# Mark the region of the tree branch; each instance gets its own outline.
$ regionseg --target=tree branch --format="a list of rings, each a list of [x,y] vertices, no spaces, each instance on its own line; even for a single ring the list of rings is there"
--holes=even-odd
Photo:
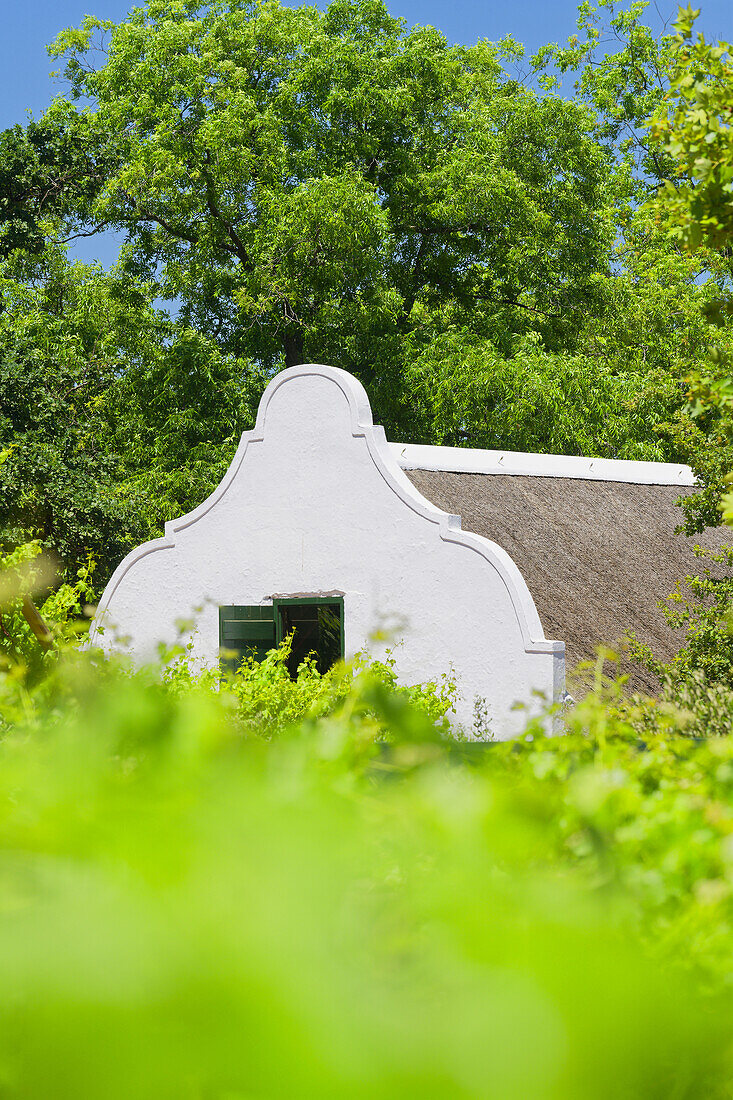
[[[22,600],[22,613],[34,635],[43,649],[47,650],[53,648],[53,634],[43,618],[28,595],[23,595]]]
[[[217,200],[211,175],[207,167],[202,164],[201,169],[205,181],[207,204],[210,214],[223,226],[234,245],[233,251],[237,256],[244,267],[251,269],[252,264],[245,246],[232,224],[223,216]],[[211,161],[211,154],[207,149],[205,155],[207,165]]]
[[[189,243],[197,244],[199,239],[198,235],[180,228],[173,226],[160,216],[152,213],[141,208],[137,200],[126,190],[122,190],[121,194],[130,205],[138,218],[142,221],[151,221],[159,225],[172,236],[181,239],[189,241]]]
[[[105,223],[89,231],[81,231],[61,239],[61,243],[67,243],[74,240],[82,238],[89,238],[105,230]]]

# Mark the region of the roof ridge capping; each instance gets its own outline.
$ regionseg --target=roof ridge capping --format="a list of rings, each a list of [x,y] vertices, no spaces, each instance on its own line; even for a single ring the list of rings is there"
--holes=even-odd
[[[391,442],[389,446],[402,469],[464,473],[562,478],[643,484],[693,486],[698,483],[690,467],[671,463],[493,450],[411,444]]]

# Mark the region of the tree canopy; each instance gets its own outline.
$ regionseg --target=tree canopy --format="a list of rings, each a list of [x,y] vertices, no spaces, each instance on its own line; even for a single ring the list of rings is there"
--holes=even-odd
[[[64,60],[73,95],[91,101],[95,130],[105,130],[118,151],[119,164],[90,208],[91,218],[127,233],[126,269],[158,281],[162,294],[180,301],[182,319],[227,347],[270,366],[322,357],[354,370],[370,384],[383,418],[395,421],[405,341],[422,343],[449,325],[501,340],[509,351],[512,333],[538,326],[551,346],[561,346],[577,328],[583,303],[594,297],[593,275],[607,263],[613,227],[603,207],[608,158],[592,137],[592,117],[584,106],[551,95],[539,96],[503,71],[500,48],[483,41],[472,47],[450,47],[434,28],[408,29],[377,0],[336,0],[325,10],[221,1],[211,4],[148,3],[118,27],[87,18],[81,30],[60,34],[53,51]],[[109,35],[103,65],[93,68],[95,35]]]

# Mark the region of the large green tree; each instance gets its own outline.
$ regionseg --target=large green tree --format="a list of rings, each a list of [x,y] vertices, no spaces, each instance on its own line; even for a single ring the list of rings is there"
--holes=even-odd
[[[594,297],[593,274],[606,267],[614,228],[605,214],[606,154],[591,137],[592,117],[585,107],[551,94],[537,95],[505,73],[497,46],[450,47],[433,28],[408,29],[377,0],[335,0],[326,11],[236,0],[150,0],[117,26],[91,19],[59,36],[53,50],[65,63],[73,94],[91,102],[95,128],[106,131],[122,158],[89,210],[91,221],[126,232],[125,261],[129,270],[158,280],[162,294],[179,301],[184,322],[215,338],[222,349],[252,358],[270,368],[311,358],[326,359],[352,369],[368,383],[379,414],[392,429],[408,424],[402,378],[407,351],[454,326],[485,337],[510,354],[514,336],[536,329],[551,350],[571,343],[583,312]],[[99,65],[93,48],[100,33],[108,40]]]

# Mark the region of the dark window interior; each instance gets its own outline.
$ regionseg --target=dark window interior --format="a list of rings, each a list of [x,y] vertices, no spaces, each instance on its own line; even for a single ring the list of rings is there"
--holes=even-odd
[[[322,601],[314,600],[279,600],[275,602],[279,640],[293,634],[293,640],[288,666],[291,677],[296,678],[298,667],[310,653],[314,656],[319,672],[324,673],[343,657],[343,605],[341,600]]]

